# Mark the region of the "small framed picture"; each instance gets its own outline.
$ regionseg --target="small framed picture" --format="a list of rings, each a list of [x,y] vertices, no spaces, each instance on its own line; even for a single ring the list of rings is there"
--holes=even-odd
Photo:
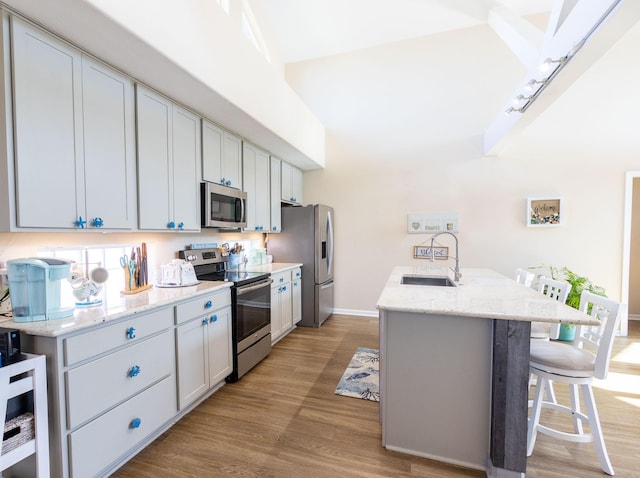
[[[421,259],[431,259],[432,256],[431,247],[427,246],[414,246],[414,258]],[[437,260],[444,260],[448,259],[448,246],[433,246],[433,258]]]
[[[562,202],[562,198],[527,198],[527,227],[547,227],[558,226],[562,224],[564,212]]]

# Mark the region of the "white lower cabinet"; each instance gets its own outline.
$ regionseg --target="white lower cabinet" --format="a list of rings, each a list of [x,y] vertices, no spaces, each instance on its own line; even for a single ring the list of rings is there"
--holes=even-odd
[[[301,320],[301,316],[300,269],[290,270],[270,274],[273,281],[271,289],[271,332],[272,344],[277,342],[289,333],[295,328],[295,324]],[[296,279],[296,271],[298,275]]]
[[[178,405],[181,410],[199,398],[206,392],[224,380],[233,370],[231,334],[231,306],[229,289],[176,306],[176,321],[178,325],[176,333],[178,387]]]
[[[104,414],[69,435],[71,477],[88,477],[98,475],[119,457],[125,454],[175,415],[175,375],[171,375],[127,401]]]
[[[232,372],[231,321],[231,298],[229,289],[225,288],[146,311],[133,312],[128,316],[59,336],[42,336],[23,334],[23,351],[46,355],[48,383],[50,462],[51,476],[63,478],[107,476],[156,438],[176,420],[191,409],[187,405],[209,393]]]
[[[292,320],[294,326],[302,320],[302,286],[301,269],[297,268],[292,271],[292,280],[291,284],[292,294]]]

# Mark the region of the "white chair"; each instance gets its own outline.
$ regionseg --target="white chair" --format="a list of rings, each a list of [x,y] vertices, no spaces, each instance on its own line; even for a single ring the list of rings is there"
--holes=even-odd
[[[538,432],[557,438],[577,442],[594,442],[597,456],[602,469],[606,474],[613,475],[614,471],[608,456],[604,441],[591,385],[594,378],[603,379],[607,376],[615,334],[620,318],[620,304],[616,302],[585,291],[581,294],[580,309],[601,321],[599,326],[577,326],[576,339],[571,343],[547,341],[531,341],[530,364],[530,374],[537,376],[537,381],[528,429],[527,444],[527,457],[532,454]],[[570,414],[573,419],[573,433],[558,430],[541,424],[540,417],[542,407]],[[566,383],[569,387],[571,405],[567,406],[544,400],[545,389],[554,382]],[[586,409],[586,414],[580,411],[580,389]],[[587,421],[591,433],[584,434],[582,421]]]
[[[524,285],[527,287],[531,287],[535,278],[535,273],[520,268],[516,268],[515,280],[519,283]]]
[[[551,298],[559,301],[565,304],[572,287],[570,283],[556,280],[544,276],[539,278],[538,287],[538,291],[546,295]],[[553,324],[533,322],[531,328],[531,338],[540,339],[556,339],[559,337],[560,329],[560,324]]]

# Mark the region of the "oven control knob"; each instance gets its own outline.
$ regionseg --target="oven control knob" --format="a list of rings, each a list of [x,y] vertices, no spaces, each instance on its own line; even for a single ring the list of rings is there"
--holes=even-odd
[[[188,261],[195,261],[197,257],[196,256],[196,255],[191,254],[193,255],[188,255],[187,258]]]

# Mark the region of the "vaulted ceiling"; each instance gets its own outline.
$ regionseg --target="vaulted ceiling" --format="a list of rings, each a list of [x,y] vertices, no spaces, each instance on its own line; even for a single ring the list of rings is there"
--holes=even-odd
[[[598,60],[621,38],[640,21],[640,1],[635,0],[341,0],[248,0],[267,23],[284,63],[298,62],[414,38],[486,24],[504,41],[528,72],[510,94],[513,101],[506,104],[485,133],[484,148],[486,154],[497,154],[507,142],[530,124],[554,102],[594,63]],[[539,67],[547,58],[554,60],[546,74]]]
[[[250,4],[268,23],[284,63],[297,62],[346,52],[369,47],[488,23],[491,11],[500,6],[522,17],[537,14],[550,14],[553,0],[444,0],[250,0]]]

